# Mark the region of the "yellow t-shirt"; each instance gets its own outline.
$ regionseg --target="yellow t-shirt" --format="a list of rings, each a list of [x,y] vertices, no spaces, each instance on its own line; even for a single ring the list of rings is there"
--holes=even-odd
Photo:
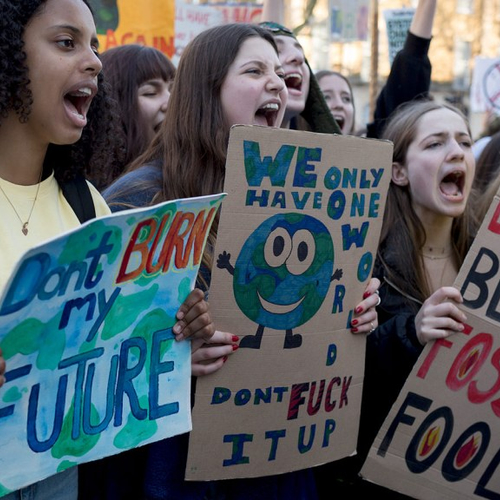
[[[4,193],[0,192],[0,293],[2,292],[16,264],[25,251],[42,242],[59,235],[80,225],[79,220],[64,196],[53,174],[41,183],[36,202],[29,223],[27,236],[22,233],[22,223],[19,218],[20,216],[24,222],[28,217],[37,191],[37,185],[25,186],[10,183],[4,180],[0,180]],[[96,189],[89,183],[97,217],[103,216],[111,213],[105,201]],[[5,195],[7,195],[19,216],[18,217]]]

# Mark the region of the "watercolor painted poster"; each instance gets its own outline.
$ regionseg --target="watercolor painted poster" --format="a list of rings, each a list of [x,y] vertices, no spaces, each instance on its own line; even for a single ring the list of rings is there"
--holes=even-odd
[[[392,161],[392,143],[364,138],[236,125],[232,128],[226,166],[225,190],[228,194],[221,212],[209,300],[217,328],[240,336],[239,349],[230,356],[222,369],[212,375],[198,379],[197,383],[186,479],[200,480],[263,476],[295,470],[345,457],[355,451],[364,367],[365,335],[352,335],[349,325],[355,305],[360,302],[370,277],[378,243]]]
[[[376,439],[361,474],[367,479],[416,498],[430,500],[500,499],[500,435],[498,431],[500,419],[500,253],[500,197],[498,192],[453,286],[461,291],[464,301],[460,307],[467,316],[465,331],[427,345],[420,357]]]
[[[0,345],[7,364],[6,381],[0,392],[0,496],[80,463],[90,461],[190,430],[190,342],[175,342],[172,332],[176,311],[193,288],[209,229],[224,194],[169,202],[153,207],[127,211],[90,221],[76,229],[30,250],[21,259],[4,291],[0,304]]]

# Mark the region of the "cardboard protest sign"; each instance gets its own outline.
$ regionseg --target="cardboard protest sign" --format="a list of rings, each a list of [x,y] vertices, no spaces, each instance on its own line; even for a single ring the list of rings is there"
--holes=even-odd
[[[361,300],[372,270],[390,178],[392,143],[364,138],[245,126],[232,128],[226,166],[225,191],[229,192],[221,213],[209,299],[214,320],[218,329],[240,336],[239,348],[216,374],[197,379],[186,479],[200,480],[263,476],[296,470],[347,456],[355,451],[364,367],[365,335],[354,335],[349,331],[353,309]]]
[[[154,207],[123,212],[91,221],[74,230],[30,250],[22,257],[5,289],[0,302],[0,343],[7,365],[6,382],[0,391],[0,496],[82,462],[87,462],[190,430],[190,342],[178,342],[173,339],[172,329],[178,308],[193,288],[208,232],[223,195],[166,202]]]
[[[460,306],[467,316],[467,324],[464,332],[427,345],[408,379],[374,443],[362,472],[365,478],[419,499],[443,499],[500,498],[500,436],[498,429],[500,413],[500,265],[498,248],[500,248],[500,197],[498,192],[454,284],[464,296],[464,303]]]
[[[413,8],[404,8],[400,9],[388,9],[384,10],[384,17],[386,24],[386,29],[388,41],[389,55],[389,59],[390,65],[392,65],[394,58],[399,51],[403,48],[415,11]]]

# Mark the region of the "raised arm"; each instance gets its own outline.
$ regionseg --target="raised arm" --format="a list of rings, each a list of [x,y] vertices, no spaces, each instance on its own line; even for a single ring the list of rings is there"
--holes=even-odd
[[[428,55],[432,33],[432,29],[438,0],[419,0],[403,49],[396,54],[387,80],[377,99],[373,122],[369,123],[367,127],[367,136],[373,138],[380,138],[387,119],[398,106],[415,98],[429,93],[431,79],[431,65]]]
[[[284,25],[284,15],[285,9],[284,4],[284,0],[264,0],[263,5],[263,9],[261,17],[261,22],[267,21],[271,22],[275,22]]]
[[[437,5],[437,0],[420,0],[415,11],[409,31],[415,35],[422,38],[431,39],[434,19]]]

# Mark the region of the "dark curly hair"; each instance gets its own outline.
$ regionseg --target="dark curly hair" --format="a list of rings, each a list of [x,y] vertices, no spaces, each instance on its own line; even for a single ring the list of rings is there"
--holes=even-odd
[[[110,96],[110,92],[101,75],[98,78],[99,91],[93,100],[87,116],[88,122],[79,141],[71,145],[60,145],[50,144],[45,159],[44,169],[48,171],[53,170],[58,181],[63,181],[71,178],[81,172],[91,179],[121,162],[122,146],[118,142],[116,130],[119,125],[116,103]],[[40,13],[48,0],[0,0],[0,128],[3,120],[13,111],[17,114],[21,123],[28,122],[33,100],[30,88],[29,69],[26,65],[26,55],[24,51],[24,31],[31,18]],[[87,0],[81,0],[90,8]]]

